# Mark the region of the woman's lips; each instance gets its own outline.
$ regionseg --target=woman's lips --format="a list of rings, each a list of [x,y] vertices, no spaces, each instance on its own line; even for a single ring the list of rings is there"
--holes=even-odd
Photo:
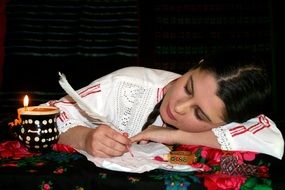
[[[172,113],[170,109],[170,107],[168,104],[166,111],[169,118],[173,120],[177,120],[176,119]]]

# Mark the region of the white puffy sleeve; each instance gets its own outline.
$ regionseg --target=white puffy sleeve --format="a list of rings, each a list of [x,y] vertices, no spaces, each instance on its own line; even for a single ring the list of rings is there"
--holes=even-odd
[[[222,150],[245,151],[249,151],[267,154],[275,157],[279,159],[282,159],[284,151],[284,140],[281,131],[277,128],[275,123],[270,119],[264,115],[260,115],[253,118],[243,123],[238,123],[234,122],[212,129],[213,132],[217,138]]]

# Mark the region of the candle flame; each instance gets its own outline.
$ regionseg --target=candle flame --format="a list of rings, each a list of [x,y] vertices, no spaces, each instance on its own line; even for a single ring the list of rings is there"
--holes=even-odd
[[[23,103],[24,107],[27,107],[29,103],[29,99],[27,95],[25,95]]]

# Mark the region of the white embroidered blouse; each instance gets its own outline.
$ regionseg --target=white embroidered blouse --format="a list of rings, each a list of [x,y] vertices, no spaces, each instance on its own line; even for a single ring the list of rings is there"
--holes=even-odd
[[[170,82],[181,76],[173,72],[141,67],[127,67],[113,72],[94,81],[88,85],[78,90],[77,91],[84,100],[95,109],[98,114],[106,117],[107,121],[117,127],[118,130],[128,132],[130,137],[140,132],[143,125],[146,121],[148,116],[155,106],[162,98],[164,94],[164,87]],[[212,129],[218,140],[221,145],[221,149],[226,150],[250,151],[268,154],[281,159],[283,155],[284,147],[284,141],[281,133],[273,121],[264,115],[260,115],[244,123],[231,123]],[[87,116],[70,97],[66,96],[58,100],[53,100],[46,103],[59,107],[61,111],[60,115],[57,120],[60,133],[67,131],[70,128],[81,125],[93,128],[96,127]],[[155,125],[162,126],[163,122],[159,118],[155,121]]]

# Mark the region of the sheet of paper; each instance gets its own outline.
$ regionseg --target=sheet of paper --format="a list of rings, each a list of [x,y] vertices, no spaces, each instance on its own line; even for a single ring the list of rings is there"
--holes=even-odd
[[[141,173],[159,168],[162,169],[174,171],[194,171],[199,169],[194,168],[189,165],[180,165],[172,164],[168,162],[163,162],[155,160],[154,161],[154,157],[157,156],[169,153],[170,149],[166,146],[162,144],[158,143],[151,142],[146,144],[134,144],[130,147],[134,155],[133,158],[129,152],[119,157],[108,158],[104,158],[94,157],[90,155],[84,151],[78,150],[81,154],[85,155],[89,161],[93,162],[96,166],[107,169],[117,171],[129,172],[136,173]]]

